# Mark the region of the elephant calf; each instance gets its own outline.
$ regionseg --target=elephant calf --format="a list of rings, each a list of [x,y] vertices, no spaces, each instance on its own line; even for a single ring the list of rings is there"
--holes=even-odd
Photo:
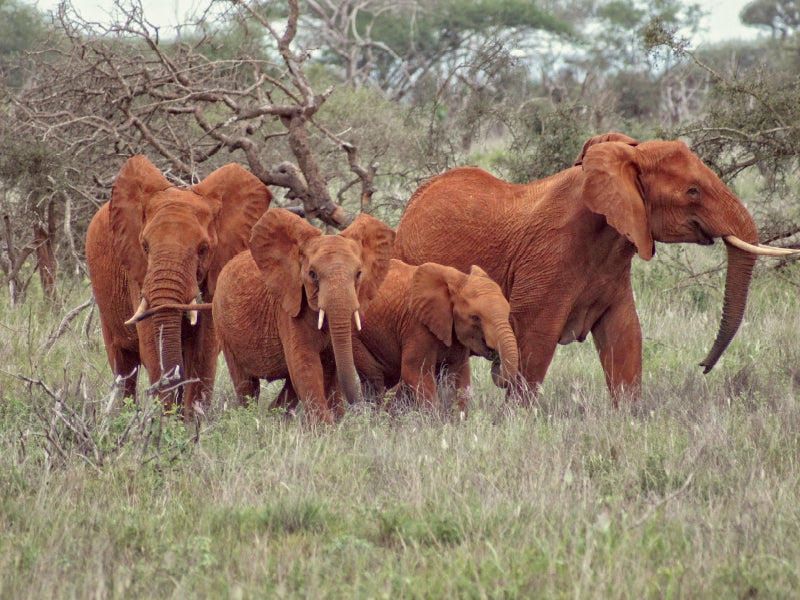
[[[393,259],[387,275],[365,314],[363,327],[353,345],[357,371],[379,393],[401,381],[415,392],[419,403],[439,409],[440,403],[436,388],[437,374],[454,374],[459,410],[465,414],[468,406],[470,376],[469,357],[472,353],[492,360],[499,353],[501,372],[493,364],[493,375],[499,386],[517,380],[519,362],[517,344],[509,322],[510,307],[497,284],[479,267],[473,265],[469,274],[432,262],[416,267]]]
[[[278,403],[291,406],[302,400],[312,421],[331,423],[335,417],[328,400],[343,394],[350,403],[359,399],[359,388],[352,353],[352,328],[361,326],[360,314],[375,295],[388,269],[394,234],[391,228],[369,215],[361,214],[339,235],[326,235],[303,219],[284,209],[273,208],[267,211],[252,229],[250,249],[234,257],[220,273],[212,308],[225,359],[240,403],[259,396],[260,379],[287,381]]]

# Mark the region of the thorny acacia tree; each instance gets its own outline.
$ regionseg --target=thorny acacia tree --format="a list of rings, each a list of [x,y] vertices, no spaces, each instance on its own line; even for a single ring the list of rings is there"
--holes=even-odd
[[[110,25],[84,21],[65,3],[60,6],[50,43],[27,56],[23,87],[3,89],[3,110],[11,116],[0,123],[2,139],[19,141],[21,146],[7,153],[0,162],[5,192],[2,266],[4,283],[17,301],[27,285],[21,274],[26,257],[36,253],[44,290],[55,298],[53,245],[58,223],[63,223],[73,254],[91,215],[109,196],[111,185],[125,157],[144,152],[177,183],[192,183],[231,159],[246,162],[252,172],[268,185],[287,188],[290,201],[302,203],[306,216],[340,229],[352,219],[351,213],[332,200],[314,151],[322,138],[339,151],[361,188],[361,206],[367,206],[374,191],[375,164],[360,165],[356,146],[334,134],[314,118],[333,88],[317,93],[303,66],[309,54],[293,49],[299,16],[298,1],[281,2],[281,28],[275,24],[270,3],[255,5],[238,0],[230,1],[224,27],[215,24],[209,11],[203,14],[187,36],[162,41],[158,29],[146,20],[140,4],[116,0],[117,21]]]
[[[190,182],[200,176],[201,165],[213,167],[230,159],[230,152],[241,151],[251,171],[267,184],[286,187],[303,202],[307,215],[339,228],[346,225],[352,216],[331,200],[309,142],[308,127],[316,127],[347,153],[354,171],[363,178],[365,191],[371,190],[370,170],[359,167],[355,148],[313,120],[332,89],[317,94],[302,66],[308,55],[293,49],[299,15],[298,0],[289,0],[283,31],[279,31],[267,16],[269,2],[259,9],[241,0],[232,0],[229,11],[235,24],[230,32],[211,28],[211,13],[204,14],[191,34],[177,40],[160,40],[158,28],[147,22],[140,5],[116,1],[121,20],[109,26],[82,21],[62,3],[58,15],[66,41],[47,49],[53,60],[36,60],[37,73],[24,92],[13,99],[16,114],[30,138],[47,140],[66,156],[80,157],[83,164],[99,166],[95,181],[107,188],[121,157],[144,151],[159,156],[174,180]],[[300,168],[271,163],[280,152],[263,151],[273,138],[283,138]],[[229,40],[219,41],[224,34],[240,40],[240,47],[231,49]],[[271,39],[275,49],[258,47]],[[261,25],[259,32],[251,32],[253,24]]]
[[[20,273],[26,257],[36,252],[43,283],[54,298],[55,261],[51,252],[58,223],[63,223],[78,265],[80,252],[75,250],[91,215],[109,197],[111,185],[125,157],[145,152],[176,183],[190,184],[231,159],[243,162],[267,185],[287,188],[290,200],[303,206],[306,215],[338,229],[347,226],[353,215],[332,199],[315,153],[322,143],[337,149],[361,189],[361,207],[368,206],[374,190],[375,162],[361,166],[357,146],[332,132],[314,118],[333,89],[317,92],[305,70],[308,53],[294,48],[299,16],[298,0],[281,1],[278,21],[272,3],[253,4],[239,0],[231,0],[219,21],[207,10],[186,34],[170,40],[161,40],[159,29],[148,22],[137,0],[115,0],[117,20],[109,25],[82,20],[66,2],[60,5],[50,43],[27,55],[25,81],[21,89],[5,88],[2,95],[3,110],[10,115],[0,125],[2,139],[20,141],[20,147],[0,161],[6,195],[3,261],[4,284],[13,290],[25,289]],[[31,227],[29,214],[36,215]]]
[[[287,188],[289,200],[302,204],[306,215],[338,228],[350,222],[352,209],[369,210],[380,163],[384,176],[391,167],[382,159],[392,146],[405,146],[420,168],[400,166],[393,172],[413,188],[418,181],[455,163],[436,159],[468,150],[489,109],[502,93],[496,84],[515,69],[508,50],[531,31],[565,31],[563,23],[520,0],[498,0],[496,5],[463,0],[442,0],[423,7],[418,1],[310,2],[286,1],[209,0],[205,12],[179,31],[177,38],[166,39],[147,19],[138,0],[114,0],[114,23],[86,22],[65,2],[60,5],[49,46],[29,54],[24,89],[6,94],[13,117],[0,124],[0,133],[7,139],[32,140],[46,156],[18,194],[60,211],[56,220],[64,223],[74,250],[92,213],[106,199],[124,157],[144,152],[176,183],[191,183],[227,161],[244,162],[265,184]],[[385,122],[378,140],[368,140],[347,123],[335,134],[320,115],[336,83],[388,103],[401,98],[408,111],[430,111],[425,138],[411,144],[392,142]],[[351,111],[350,121],[364,119],[364,106]],[[329,189],[334,176],[339,189],[333,201]],[[358,201],[347,210],[342,202],[355,196]],[[470,124],[456,134],[458,120]],[[67,210],[78,218],[64,218]]]

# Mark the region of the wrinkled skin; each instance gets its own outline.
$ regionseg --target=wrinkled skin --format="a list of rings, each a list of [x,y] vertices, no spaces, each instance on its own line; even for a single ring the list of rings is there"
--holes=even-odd
[[[252,226],[270,205],[271,193],[263,183],[239,165],[231,164],[218,169],[201,182],[188,188],[174,187],[147,158],[138,154],[124,164],[114,184],[111,200],[102,206],[89,225],[86,241],[86,257],[94,295],[98,306],[107,355],[114,374],[124,379],[124,396],[134,397],[136,392],[136,371],[143,364],[168,408],[178,401],[186,418],[190,417],[196,404],[205,407],[210,403],[219,349],[211,312],[201,313],[196,324],[192,325],[184,312],[164,311],[135,324],[126,325],[143,299],[151,309],[165,304],[188,303],[200,296],[205,302],[213,299],[218,274],[229,259],[246,248]],[[188,380],[184,386],[173,385]]]
[[[283,209],[268,210],[253,228],[249,249],[236,257],[220,273],[212,309],[227,364],[239,402],[244,403],[259,396],[259,380],[288,379],[275,405],[291,408],[299,401],[303,402],[312,423],[331,423],[341,413],[340,394],[353,403],[361,397],[353,359],[352,331],[356,324],[356,311],[365,311],[388,270],[394,231],[373,217],[361,214],[339,235],[326,235],[303,219]],[[320,309],[324,310],[323,325],[320,330]]]
[[[479,267],[472,267],[469,274],[432,262],[416,267],[392,259],[389,272],[364,316],[364,325],[354,344],[357,371],[379,395],[401,381],[413,390],[420,404],[439,409],[440,401],[436,387],[437,375],[453,375],[459,411],[465,415],[468,409],[470,376],[469,358],[472,354],[492,360],[499,354],[500,377],[506,382],[515,382],[518,375],[518,355],[517,344],[509,322],[510,308],[499,287]]]
[[[411,264],[437,262],[464,270],[477,263],[500,285],[511,306],[511,323],[519,344],[521,373],[534,390],[542,382],[557,345],[584,340],[591,332],[614,403],[623,397],[637,398],[641,390],[642,336],[630,279],[631,262],[635,254],[648,261],[655,251],[655,242],[712,244],[715,238],[732,235],[754,245],[759,241],[755,223],[741,202],[707,166],[680,141],[640,142],[613,132],[589,139],[573,167],[545,179],[522,185],[507,183],[477,168],[457,168],[426,181],[410,199],[397,229],[394,256]],[[726,243],[728,266],[722,319],[715,344],[701,365],[710,371],[734,335],[742,319],[755,256]]]

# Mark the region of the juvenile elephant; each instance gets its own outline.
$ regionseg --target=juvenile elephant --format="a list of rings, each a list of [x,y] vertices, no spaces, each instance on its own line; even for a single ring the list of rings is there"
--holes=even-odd
[[[328,398],[342,392],[349,402],[359,399],[359,386],[353,360],[352,326],[361,327],[359,311],[364,311],[376,293],[388,270],[394,234],[393,230],[373,217],[362,213],[339,235],[326,235],[303,219],[283,209],[272,208],[253,227],[249,250],[237,255],[220,274],[212,308],[223,351],[238,399],[243,403],[259,395],[259,379],[288,379],[278,403],[293,405],[300,399],[314,422],[334,422]]]
[[[518,373],[518,355],[517,344],[509,322],[510,307],[497,284],[479,267],[473,266],[467,274],[450,267],[429,262],[417,267],[392,259],[389,272],[364,316],[364,324],[354,343],[357,371],[379,394],[401,381],[414,391],[420,403],[439,408],[440,403],[436,387],[437,374],[454,374],[458,408],[465,415],[468,409],[470,376],[469,358],[471,353],[492,360],[499,356],[499,365],[493,365],[493,374],[498,382],[515,384]]]
[[[132,398],[136,391],[136,371],[140,364],[147,369],[151,385],[160,382],[165,389],[183,381],[189,381],[175,392],[162,392],[166,406],[181,402],[184,416],[188,418],[196,402],[208,405],[213,388],[219,347],[210,313],[191,313],[190,321],[179,311],[160,311],[150,319],[135,323],[138,314],[165,304],[193,302],[199,295],[208,302],[213,298],[219,272],[228,260],[246,248],[252,226],[270,205],[271,193],[259,179],[238,165],[230,164],[216,170],[200,183],[187,188],[173,186],[147,158],[138,154],[124,164],[114,184],[111,200],[101,207],[90,223],[86,239],[86,258],[109,361],[115,375],[125,378],[124,395]]]
[[[545,179],[522,185],[505,182],[478,168],[457,168],[428,180],[412,195],[396,230],[395,257],[411,264],[436,262],[464,270],[477,263],[499,284],[511,307],[511,323],[519,344],[521,373],[534,389],[542,382],[557,345],[584,340],[591,331],[614,403],[624,394],[637,398],[641,383],[642,337],[630,279],[631,261],[635,254],[648,261],[655,252],[655,242],[713,244],[714,238],[723,237],[729,258],[721,324],[714,345],[701,364],[708,373],[730,342],[742,321],[751,274],[757,254],[771,251],[758,244],[758,233],[752,217],[728,187],[681,141],[640,142],[613,132],[589,139],[573,167]]]

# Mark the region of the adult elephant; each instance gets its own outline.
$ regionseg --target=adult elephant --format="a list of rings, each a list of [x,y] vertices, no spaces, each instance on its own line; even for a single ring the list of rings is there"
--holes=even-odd
[[[359,373],[379,394],[401,382],[413,390],[419,403],[439,410],[441,406],[436,384],[438,375],[452,376],[459,411],[466,417],[469,400],[470,369],[469,360],[471,354],[497,361],[493,373],[496,382],[503,386],[516,384],[519,364],[517,343],[509,322],[510,308],[498,285],[479,267],[473,266],[468,273],[434,263],[412,266],[397,260],[392,260],[389,272],[364,316],[364,325],[355,342],[356,367]]]
[[[710,372],[741,324],[756,255],[780,250],[759,246],[756,225],[746,209],[726,185],[681,141],[655,141],[640,143],[624,135],[611,133],[589,139],[572,167],[548,178],[522,185],[505,182],[478,168],[457,168],[428,180],[412,196],[396,230],[395,257],[412,264],[436,262],[464,270],[477,263],[500,285],[511,305],[511,322],[519,344],[521,373],[534,389],[542,382],[557,345],[584,340],[591,331],[614,403],[624,396],[638,397],[641,382],[642,336],[629,275],[634,254],[649,261],[655,252],[654,242],[712,244],[715,238],[723,238],[727,247],[728,265],[721,323],[713,346],[701,365]]]
[[[277,401],[278,406],[291,407],[301,400],[313,422],[333,423],[340,391],[350,403],[360,399],[359,386],[353,359],[352,329],[361,327],[360,316],[376,293],[389,267],[394,231],[382,222],[363,213],[338,235],[326,235],[306,221],[284,209],[272,208],[253,227],[249,250],[241,253],[228,263],[220,275],[216,295],[212,303],[223,351],[238,399],[242,404],[259,396],[260,380],[288,379]],[[328,399],[334,398],[333,411]]]
[[[109,362],[115,375],[124,379],[124,395],[132,398],[136,391],[136,372],[141,364],[147,369],[151,385],[156,384],[168,408],[178,401],[186,418],[197,403],[208,405],[213,388],[219,347],[211,313],[189,312],[189,320],[179,311],[160,311],[151,318],[137,322],[138,315],[164,304],[189,303],[200,297],[207,301],[213,299],[218,275],[224,265],[236,254],[246,248],[252,226],[270,205],[271,193],[261,181],[239,165],[231,164],[217,169],[201,182],[188,188],[177,187],[170,183],[146,157],[137,154],[124,164],[114,183],[111,200],[101,207],[90,223],[86,239],[86,258]]]

